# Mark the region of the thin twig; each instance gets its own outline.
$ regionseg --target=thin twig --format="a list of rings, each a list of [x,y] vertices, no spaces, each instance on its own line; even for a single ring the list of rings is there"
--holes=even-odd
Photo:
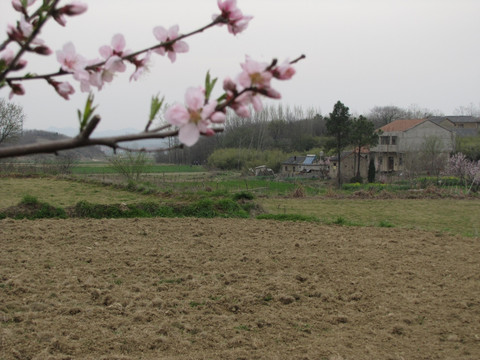
[[[164,42],[123,56],[120,59],[130,61],[136,56],[148,52],[148,51],[163,47],[167,47],[174,44],[175,42],[202,32],[222,22],[217,17],[217,19],[201,28],[186,34],[178,36],[176,39]],[[21,77],[23,76],[4,78],[8,81],[22,81],[43,79],[48,78],[62,76],[72,74],[61,69],[59,71],[47,74],[28,76],[30,77]],[[107,60],[91,65],[85,68],[87,70],[94,70],[99,67],[103,66]],[[0,79],[2,79],[1,75],[0,74]]]

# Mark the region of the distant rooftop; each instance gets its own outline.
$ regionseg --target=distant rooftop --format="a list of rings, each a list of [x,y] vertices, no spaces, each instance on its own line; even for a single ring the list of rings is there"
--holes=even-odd
[[[427,118],[435,122],[446,120],[449,120],[454,123],[475,123],[480,122],[480,118],[471,116],[436,116],[432,117]]]
[[[309,165],[313,164],[314,160],[315,162],[316,156],[314,155],[307,155],[304,160],[303,165]]]
[[[392,122],[380,128],[383,132],[402,132],[407,130],[427,120],[425,119],[401,119],[393,121]]]

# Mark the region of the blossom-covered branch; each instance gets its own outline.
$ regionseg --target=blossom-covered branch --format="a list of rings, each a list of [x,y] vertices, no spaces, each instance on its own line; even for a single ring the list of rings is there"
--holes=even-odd
[[[2,45],[4,50],[0,54],[0,88],[7,85],[11,88],[10,97],[25,94],[22,81],[44,79],[59,95],[68,100],[75,91],[74,87],[67,81],[59,81],[58,77],[69,75],[80,84],[80,89],[85,92],[91,92],[93,87],[101,90],[105,83],[111,83],[115,74],[126,71],[128,63],[134,65],[135,69],[129,80],[137,80],[148,66],[152,54],[167,55],[171,62],[175,62],[177,53],[186,53],[189,49],[188,44],[183,40],[215,26],[227,25],[228,31],[235,35],[245,30],[252,17],[243,15],[235,0],[216,0],[221,13],[213,15],[213,20],[208,24],[194,31],[183,35],[179,34],[179,28],[177,24],[168,28],[159,25],[153,29],[153,34],[158,43],[145,49],[134,52],[126,49],[126,42],[122,34],[114,35],[110,44],[101,46],[99,52],[101,59],[88,59],[77,53],[73,42],[66,43],[61,50],[56,51],[56,57],[61,66],[59,71],[41,75],[30,74],[14,77],[6,77],[10,72],[24,69],[28,65],[21,55],[28,51],[47,56],[52,52],[37,36],[46,20],[53,19],[62,26],[66,25],[65,16],[73,16],[81,14],[86,11],[86,5],[75,1],[70,4],[59,7],[60,0],[43,0],[43,4],[29,16],[28,9],[36,0],[12,0],[13,7],[22,14],[16,26],[9,25],[8,38]],[[0,157],[25,155],[40,152],[52,152],[84,146],[97,145],[105,145],[114,149],[123,148],[120,143],[127,141],[146,139],[158,139],[178,136],[181,143],[190,146],[196,143],[201,135],[210,136],[223,129],[217,125],[224,123],[228,107],[243,117],[250,117],[250,106],[257,112],[263,108],[261,96],[278,99],[282,96],[271,85],[272,79],[285,80],[291,79],[296,72],[292,65],[306,57],[303,55],[292,61],[286,60],[279,65],[276,59],[269,63],[257,62],[247,55],[245,61],[241,64],[242,72],[233,79],[228,76],[223,82],[224,93],[212,100],[212,95],[217,79],[213,79],[207,74],[205,86],[189,87],[185,95],[185,104],[175,104],[166,110],[165,115],[168,124],[150,131],[151,124],[162,107],[163,100],[153,97],[150,116],[143,132],[122,137],[100,138],[90,139],[91,134],[98,124],[100,117],[94,114],[93,95],[89,95],[83,114],[79,111],[80,133],[77,137],[67,140],[18,148],[0,149]],[[14,41],[20,48],[16,54],[8,45]],[[29,44],[38,44],[34,49]]]

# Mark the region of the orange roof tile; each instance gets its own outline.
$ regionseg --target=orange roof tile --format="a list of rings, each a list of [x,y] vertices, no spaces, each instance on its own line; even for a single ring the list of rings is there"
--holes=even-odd
[[[380,128],[383,132],[396,132],[394,131],[402,132],[407,130],[426,120],[427,119],[399,119],[401,120],[396,120]]]

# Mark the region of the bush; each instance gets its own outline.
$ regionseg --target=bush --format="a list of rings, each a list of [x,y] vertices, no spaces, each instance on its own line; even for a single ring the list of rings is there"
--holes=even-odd
[[[287,154],[280,150],[267,150],[263,151],[250,149],[238,148],[227,148],[225,149],[219,149],[215,151],[208,157],[208,166],[224,170],[247,170],[262,165],[266,165],[267,168],[271,168],[275,172],[279,172],[281,164],[288,156]]]
[[[64,209],[59,207],[55,207],[47,203],[41,202],[35,197],[30,195],[25,195],[22,199],[18,206],[15,206],[5,210],[0,216],[0,218],[4,218],[9,217],[17,219],[32,219],[30,220],[45,218],[66,218],[67,215]]]
[[[38,199],[36,197],[26,194],[28,195],[24,195],[20,203],[20,204],[27,205],[38,205],[39,203]]]
[[[363,182],[363,178],[360,176],[354,176],[354,177],[350,179],[350,183],[357,183],[362,184]]]
[[[235,193],[232,198],[237,201],[240,200],[252,200],[255,198],[254,194],[251,193],[246,191],[240,191],[242,192]]]

